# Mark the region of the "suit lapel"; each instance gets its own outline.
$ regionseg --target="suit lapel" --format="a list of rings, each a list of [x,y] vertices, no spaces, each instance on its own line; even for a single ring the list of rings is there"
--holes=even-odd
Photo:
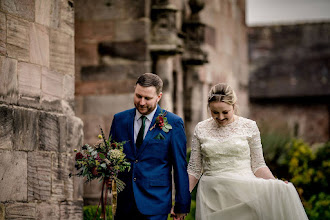
[[[157,104],[157,109],[154,115],[151,123],[147,133],[143,141],[141,146],[140,147],[140,148],[137,153],[137,157],[141,156],[140,155],[146,147],[147,146],[149,141],[150,141],[153,136],[154,138],[154,134],[157,129],[157,127],[156,127],[150,131],[150,128],[155,124],[157,116],[158,116],[161,111],[161,109]]]
[[[134,111],[131,111],[129,117],[127,119],[127,130],[130,142],[129,144],[131,148],[131,150],[136,157],[136,149],[134,141],[134,124],[135,112],[136,112],[134,108]]]

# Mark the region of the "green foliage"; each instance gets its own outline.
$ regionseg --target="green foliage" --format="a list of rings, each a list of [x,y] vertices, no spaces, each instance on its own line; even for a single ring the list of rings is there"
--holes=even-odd
[[[293,139],[287,146],[288,153],[286,161],[288,165],[289,173],[291,176],[290,181],[296,186],[304,204],[307,213],[310,219],[330,219],[330,194],[328,185],[330,176],[330,142],[320,146],[314,153],[309,145],[300,140]]]
[[[291,139],[290,134],[289,136],[286,132],[270,131],[266,131],[261,133],[261,140],[263,148],[264,157],[267,165],[272,171],[274,175],[282,178],[287,179],[289,178],[288,167],[286,163],[286,159],[287,151],[285,147],[290,141]]]
[[[310,220],[329,219],[330,219],[330,195],[322,192],[317,195],[313,195],[307,203],[308,207],[306,210]]]
[[[97,211],[97,206],[95,205],[92,205],[88,206],[84,206],[83,209],[83,219],[86,220],[93,220],[95,215]],[[106,206],[106,212],[107,220],[112,220],[112,208],[109,204],[109,206]],[[98,216],[94,219],[100,219],[101,212],[101,208],[100,206],[97,215]]]
[[[265,159],[266,163],[273,172],[279,178],[288,180],[294,184],[304,205],[307,214],[310,220],[317,220],[330,219],[330,194],[329,190],[330,166],[330,142],[320,146],[313,148],[303,141],[292,138],[284,131],[270,131],[261,132],[261,137]]]

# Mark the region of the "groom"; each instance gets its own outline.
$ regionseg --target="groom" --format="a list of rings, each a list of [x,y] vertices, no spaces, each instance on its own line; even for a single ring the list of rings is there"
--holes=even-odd
[[[127,220],[131,219],[146,220],[166,220],[172,206],[172,168],[174,177],[175,189],[175,194],[174,214],[174,219],[183,219],[190,209],[190,198],[188,177],[187,173],[186,150],[186,139],[183,122],[181,118],[174,114],[161,109],[158,104],[162,96],[163,81],[156,75],[151,73],[145,73],[138,78],[135,89],[134,98],[134,102],[135,108],[118,113],[114,116],[110,132],[112,139],[118,142],[127,141],[124,147],[124,152],[128,161],[132,164],[129,172],[120,173],[118,178],[125,182],[126,185],[124,190],[118,194],[117,207],[115,220]]]

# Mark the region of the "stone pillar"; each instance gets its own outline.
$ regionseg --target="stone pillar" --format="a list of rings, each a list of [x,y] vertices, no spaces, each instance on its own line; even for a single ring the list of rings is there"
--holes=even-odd
[[[184,94],[185,98],[184,102],[184,110],[186,129],[188,144],[191,144],[191,137],[193,133],[195,125],[200,121],[204,119],[205,112],[203,110],[206,106],[206,102],[207,94],[205,94],[203,75],[205,75],[205,70],[203,65],[208,62],[207,59],[207,54],[203,51],[202,46],[204,42],[205,26],[200,20],[199,13],[204,7],[204,0],[190,0],[189,4],[191,11],[190,17],[183,23],[183,31],[185,35],[185,50],[182,56],[184,72]]]
[[[81,146],[83,135],[83,122],[73,114],[74,89],[74,54],[73,1],[15,1],[3,0],[0,5],[0,178],[0,219],[83,219],[82,204],[81,180],[68,177],[70,173],[74,171],[74,155],[73,150]]]
[[[149,46],[152,58],[153,58],[153,72],[161,77],[164,83],[163,93],[163,97],[161,101],[161,107],[169,111],[174,111],[173,99],[174,93],[173,65],[176,54],[182,53],[182,41],[178,36],[178,32],[176,26],[176,14],[177,10],[174,5],[170,4],[168,0],[154,0],[151,7],[151,19],[152,23],[151,28],[151,41]]]
[[[96,143],[98,134],[100,134],[99,126],[103,127],[105,134],[109,133],[110,127],[114,114],[134,107],[133,98],[134,89],[137,78],[142,74],[147,72],[151,72],[150,55],[148,45],[150,41],[149,35],[150,27],[150,0],[128,1],[130,0],[104,1],[86,0],[84,1],[75,1],[76,55],[76,107],[75,112],[84,122],[84,143],[92,144]],[[97,179],[88,184],[84,184],[84,203],[88,205],[92,204],[97,205],[99,201],[101,189],[101,185]]]

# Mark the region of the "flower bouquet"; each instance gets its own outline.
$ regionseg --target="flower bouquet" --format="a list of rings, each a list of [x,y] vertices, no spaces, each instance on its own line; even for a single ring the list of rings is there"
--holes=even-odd
[[[127,169],[129,172],[130,168],[130,163],[126,161],[125,156],[126,156],[123,152],[123,145],[127,142],[115,142],[110,136],[108,140],[105,137],[101,127],[101,135],[98,136],[99,140],[95,145],[91,146],[87,144],[83,146],[81,151],[75,150],[76,154],[75,159],[75,167],[79,173],[74,174],[70,174],[70,176],[77,176],[86,177],[86,182],[89,182],[95,179],[99,179],[100,182],[102,182],[102,189],[100,201],[102,211],[101,215],[104,220],[106,218],[105,213],[105,208],[107,200],[107,195],[108,185],[112,193],[112,211],[114,216],[116,209],[117,193],[121,192],[125,188],[125,183],[118,178],[118,173],[123,172]],[[96,212],[95,216],[98,214]]]

